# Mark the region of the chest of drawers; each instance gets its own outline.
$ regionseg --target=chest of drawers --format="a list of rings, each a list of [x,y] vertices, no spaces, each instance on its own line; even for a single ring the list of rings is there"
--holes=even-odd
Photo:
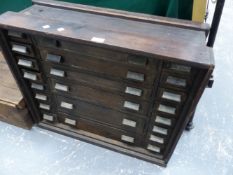
[[[166,165],[184,129],[191,117],[212,73],[214,67],[212,50],[205,46],[205,29],[201,25],[179,21],[169,24],[147,19],[145,17],[136,19],[131,13],[124,13],[113,10],[105,14],[98,8],[80,9],[81,5],[72,7],[68,4],[61,3],[49,4],[42,4],[31,7],[19,13],[8,12],[0,16],[0,26],[1,42],[6,59],[23,94],[35,124],[47,129],[82,140],[161,165]]]

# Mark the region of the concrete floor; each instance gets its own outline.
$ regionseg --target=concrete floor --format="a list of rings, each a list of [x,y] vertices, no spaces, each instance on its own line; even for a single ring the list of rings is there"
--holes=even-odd
[[[205,93],[198,106],[195,119],[195,129],[190,132],[184,132],[170,161],[167,168],[162,168],[158,166],[120,154],[67,137],[35,127],[30,131],[28,131],[0,122],[0,175],[97,175],[117,175],[121,174],[128,175],[150,175],[154,174],[159,175],[180,175],[184,174],[195,175],[233,175],[233,93],[232,89],[233,85],[233,71],[232,67],[233,63],[233,26],[232,22],[233,16],[233,0],[226,0],[226,3],[219,31],[214,49],[216,61],[216,67],[214,75],[215,81],[213,89],[206,89]],[[211,6],[210,13],[213,12],[213,6]]]

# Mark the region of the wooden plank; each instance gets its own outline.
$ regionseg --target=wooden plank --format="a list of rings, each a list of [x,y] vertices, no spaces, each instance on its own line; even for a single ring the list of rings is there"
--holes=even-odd
[[[147,154],[146,155],[143,149],[136,147],[127,146],[127,144],[124,144],[118,141],[107,138],[81,130],[76,130],[71,128],[71,127],[60,124],[54,124],[52,125],[48,123],[44,122],[41,122],[37,125],[40,127],[57,133],[71,137],[77,139],[96,145],[102,147],[121,153],[128,155],[150,162],[158,164],[158,165],[166,167],[167,163],[167,162],[155,157],[153,157]]]
[[[10,12],[8,12],[0,16],[1,27],[6,29],[11,27],[20,30],[30,32],[44,36],[49,36],[56,38],[63,38],[70,41],[74,41],[110,49],[121,50],[153,57],[161,58],[168,61],[185,62],[200,66],[207,67],[212,63],[210,53],[211,49],[206,47],[204,44],[200,45],[199,40],[204,40],[205,36],[204,32],[182,29],[174,27],[151,24],[140,22],[134,22],[127,20],[102,16],[98,15],[80,13],[76,12],[81,19],[86,18],[86,21],[74,22],[66,22],[59,20],[38,17],[30,15],[26,15]],[[93,41],[93,38],[100,38],[105,40],[101,43]],[[47,25],[52,26],[46,29],[42,27]],[[61,31],[57,30],[60,28],[65,29]],[[120,32],[116,31],[121,28]],[[72,18],[75,19],[80,19],[78,18]]]
[[[27,109],[25,107],[25,103],[24,101],[21,93],[17,86],[17,85],[13,77],[3,56],[0,47],[0,100],[0,121],[2,121],[25,129],[30,129],[32,126],[32,121],[29,114]]]
[[[23,98],[21,93],[17,86],[16,82],[15,81],[3,56],[1,50],[0,53],[0,89],[0,99],[9,103],[16,106],[22,99]]]
[[[95,14],[101,14],[107,16],[117,17],[120,18],[133,20],[138,21],[142,21],[150,23],[161,24],[171,26],[173,26],[195,30],[199,30],[208,32],[210,28],[210,26],[206,23],[198,22],[194,22],[186,20],[182,20],[173,18],[164,17],[139,13],[129,12],[121,10],[117,10],[105,8],[96,7],[87,5],[76,4],[72,3],[58,1],[50,0],[32,0],[33,4],[36,4],[45,6],[71,10],[75,11],[84,12]]]

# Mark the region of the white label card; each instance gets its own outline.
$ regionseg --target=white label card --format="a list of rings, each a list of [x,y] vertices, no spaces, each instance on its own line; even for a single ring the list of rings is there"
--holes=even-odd
[[[106,39],[97,37],[93,37],[92,36],[91,41],[98,43],[104,43],[106,41],[104,40]]]

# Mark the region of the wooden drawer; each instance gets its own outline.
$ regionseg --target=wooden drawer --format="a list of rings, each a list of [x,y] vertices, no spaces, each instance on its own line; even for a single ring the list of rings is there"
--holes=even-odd
[[[176,122],[176,118],[173,117],[169,115],[164,114],[160,114],[155,112],[156,113],[153,113],[151,120],[151,125],[153,125],[161,127],[166,129],[170,129],[173,128]]]
[[[13,53],[23,55],[25,56],[34,57],[35,55],[31,45],[29,44],[22,43],[18,42],[11,42],[10,44],[12,52],[15,52]]]
[[[166,101],[157,101],[155,104],[154,111],[152,115],[156,114],[154,113],[159,114],[166,115],[172,117],[178,117],[180,115],[181,109],[182,106],[180,104]]]
[[[192,67],[188,65],[181,64],[172,62],[164,62],[163,65],[163,69],[170,72],[174,73],[181,74],[185,75],[190,76],[194,74],[195,74],[196,70]]]
[[[31,39],[30,36],[24,33],[13,30],[9,30],[8,32],[7,30],[7,35],[9,39],[9,40],[22,43],[31,43]]]
[[[147,115],[149,107],[149,103],[145,101],[141,101],[139,100],[126,98],[112,93],[100,90],[94,89],[90,87],[84,86],[76,83],[76,84],[71,82],[70,84],[67,82],[59,81],[54,79],[50,79],[51,83],[52,87],[51,86],[52,91],[58,94],[63,95],[69,97],[77,98],[85,101],[99,105],[116,110],[118,110],[133,113],[145,115]]]
[[[32,93],[34,99],[39,102],[44,103],[44,102],[50,104],[48,103],[53,103],[52,97],[46,92],[42,92],[35,90],[33,90]]]
[[[20,55],[16,56],[16,59],[18,66],[23,68],[32,70],[39,71],[39,66],[37,60],[35,59],[24,56],[18,56]]]
[[[40,37],[36,37],[37,45],[41,48],[42,52],[42,53],[47,54],[46,52],[55,54],[60,53],[64,56],[61,60],[61,63],[65,57],[62,51],[58,52],[58,49],[70,52],[76,53],[76,55],[83,56],[83,58],[86,56],[91,56],[89,57],[108,61],[118,63],[125,64],[131,66],[135,66],[147,69],[154,69],[156,64],[158,63],[158,60],[146,56],[138,55],[133,55],[119,51],[120,50],[114,51],[115,50],[106,49],[96,46],[92,46],[84,44],[74,43],[75,42],[62,41],[51,38]]]
[[[184,103],[187,97],[186,93],[185,92],[169,89],[164,88],[160,88],[159,87],[158,92],[156,99],[165,102],[169,101],[167,102],[173,103],[180,104],[180,105]]]
[[[119,81],[126,80],[132,82],[136,82],[141,84],[147,87],[151,88],[155,80],[157,73],[157,68],[158,64],[156,63],[147,68],[138,66],[125,64],[117,63],[112,62],[94,58],[94,57],[83,55],[79,55],[76,53],[70,52],[66,52],[59,50],[50,51],[46,50],[40,50],[41,56],[43,60],[61,65],[68,66],[79,70],[83,70],[87,71],[91,73],[96,73],[98,77],[99,76],[107,77],[111,79],[121,80]]]
[[[47,62],[43,62],[43,67],[45,67],[47,77],[50,77],[65,82],[74,82],[93,87],[99,89],[104,90],[118,94],[119,94],[125,97],[133,98],[138,99],[149,100],[151,99],[152,91],[151,89],[145,88],[139,83],[132,82],[128,81],[121,81],[123,82],[108,79],[100,77],[94,75],[71,69],[57,65],[52,64],[44,64]]]
[[[39,83],[43,83],[43,81],[41,73],[36,72],[23,69],[20,71],[22,71],[22,75],[24,79],[32,82]]]
[[[103,124],[100,123],[96,121],[93,121],[82,118],[75,118],[63,113],[59,113],[57,119],[58,122],[68,125],[74,124],[73,128],[74,127],[78,129],[78,130],[82,130],[102,136],[123,142],[127,144],[138,146],[141,145],[141,135],[137,134],[132,132],[126,131],[119,129]],[[68,119],[74,120],[72,121],[66,120]]]
[[[121,112],[113,110],[92,104],[79,100],[77,100],[70,98],[59,96],[57,96],[57,106],[58,110],[69,114],[73,116],[86,118],[88,119],[97,121],[111,125],[122,129],[131,131],[139,133],[143,133],[144,126],[148,119],[147,118],[143,118],[140,116],[131,114],[131,115]]]
[[[195,79],[193,76],[183,75],[184,74],[179,74],[172,72],[168,72],[170,71],[163,70],[161,76],[160,82],[160,86],[165,87],[163,88],[173,89],[179,91],[186,91],[190,90],[192,84]]]
[[[30,87],[33,92],[37,92],[42,93],[48,92],[49,89],[47,84],[40,83],[36,82],[28,82],[28,86]]]

